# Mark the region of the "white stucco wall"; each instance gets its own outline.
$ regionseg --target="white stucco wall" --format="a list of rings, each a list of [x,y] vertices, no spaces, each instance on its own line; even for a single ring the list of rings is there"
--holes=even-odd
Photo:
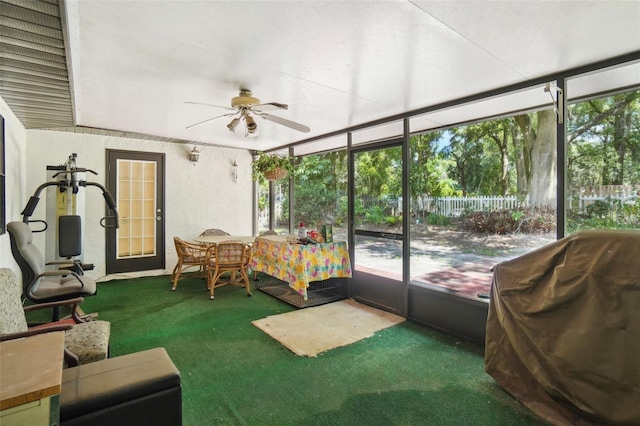
[[[91,169],[97,172],[97,177],[88,173],[85,180],[96,182],[106,187],[106,149],[113,149],[161,153],[165,153],[165,246],[166,268],[161,270],[106,276],[105,241],[105,230],[98,224],[105,211],[105,203],[101,191],[95,187],[88,187],[80,190],[85,192],[85,207],[83,245],[84,260],[95,265],[94,270],[85,272],[89,276],[100,281],[129,277],[170,274],[177,260],[172,236],[191,239],[207,228],[219,228],[236,235],[253,235],[251,157],[248,151],[220,148],[197,146],[201,153],[199,162],[193,166],[187,158],[193,146],[162,142],[103,136],[34,130],[27,130],[26,166],[28,170],[25,195],[21,199],[20,212],[28,198],[47,178],[46,167],[64,164],[72,153],[77,153],[77,167]],[[43,192],[32,219],[46,219],[46,209],[54,206],[46,206],[46,196]],[[33,239],[45,253],[44,236],[37,236]],[[234,182],[232,165],[235,159],[238,165],[238,181]],[[45,191],[54,191],[56,187],[50,187]]]
[[[0,114],[4,117],[5,123],[5,165],[6,187],[6,216],[7,222],[22,219],[20,214],[29,197],[24,193],[27,185],[26,156],[27,135],[24,127],[0,96]],[[0,235],[0,267],[7,267],[11,269],[20,277],[20,271],[11,254],[9,234]]]

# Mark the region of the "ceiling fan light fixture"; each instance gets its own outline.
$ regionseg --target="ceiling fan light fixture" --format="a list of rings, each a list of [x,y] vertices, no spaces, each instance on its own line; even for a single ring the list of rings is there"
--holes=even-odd
[[[245,117],[246,124],[248,133],[251,134],[255,133],[257,129],[257,124],[253,118],[248,113]]]
[[[231,101],[231,107],[226,107],[217,105],[194,102],[184,102],[191,104],[199,104],[206,105],[233,111],[233,112],[220,115],[195,123],[186,127],[188,129],[203,124],[221,117],[235,117],[226,126],[231,132],[235,132],[241,121],[244,120],[245,127],[244,136],[247,137],[251,136],[258,137],[258,129],[254,116],[258,115],[267,120],[300,132],[308,133],[310,129],[309,127],[284,118],[266,113],[265,110],[271,110],[275,109],[284,110],[288,110],[288,105],[283,103],[273,102],[261,103],[261,101],[253,96],[251,91],[244,89],[240,89],[239,96],[233,97]]]
[[[238,118],[234,118],[227,126],[227,127],[231,132],[235,132],[235,130],[237,127],[240,121]]]
[[[239,95],[239,96],[232,98],[231,103],[231,108],[249,108],[252,106],[260,104],[260,99],[253,97],[252,92],[245,89],[241,89]]]

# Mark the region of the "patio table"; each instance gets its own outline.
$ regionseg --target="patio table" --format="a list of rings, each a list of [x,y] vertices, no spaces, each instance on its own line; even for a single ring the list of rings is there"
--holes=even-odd
[[[245,236],[223,235],[212,235],[208,236],[201,236],[194,238],[194,240],[201,243],[210,244],[217,244],[221,242],[234,241],[239,241],[245,244],[252,244],[256,237],[254,236]]]
[[[305,244],[293,243],[294,237],[282,235],[256,237],[253,245],[252,270],[266,273],[285,282],[307,301],[307,290],[310,282],[326,280],[330,278],[349,278],[353,275],[346,242],[335,242],[312,244]]]

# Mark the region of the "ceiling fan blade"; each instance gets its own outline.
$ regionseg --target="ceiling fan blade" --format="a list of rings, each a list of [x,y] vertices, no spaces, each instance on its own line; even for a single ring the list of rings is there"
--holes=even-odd
[[[275,102],[268,102],[270,103],[266,103],[255,105],[251,108],[257,112],[259,112],[267,110],[271,110],[282,109],[287,110],[289,105]]]
[[[188,129],[205,123],[216,119],[221,117],[228,116],[232,116],[238,113],[236,112],[232,113],[230,113],[221,115],[211,118],[207,119],[197,123],[188,126],[184,129]]]
[[[225,109],[230,110],[235,110],[235,109],[231,107],[218,105],[206,103],[196,102],[186,101],[183,103],[187,104],[202,105]]]
[[[271,115],[266,113],[260,113],[259,115],[263,118],[270,121],[283,125],[292,129],[298,131],[306,133],[310,132],[310,128],[306,126],[286,119],[276,116]]]

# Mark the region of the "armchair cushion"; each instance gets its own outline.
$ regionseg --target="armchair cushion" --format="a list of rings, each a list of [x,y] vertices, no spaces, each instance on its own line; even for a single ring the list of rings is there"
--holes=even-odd
[[[90,321],[77,324],[70,330],[66,332],[65,339],[65,345],[68,350],[78,356],[81,364],[86,364],[101,360],[107,359],[109,354],[110,330],[110,322],[104,321]]]
[[[28,326],[21,302],[21,290],[19,286],[15,285],[11,285],[11,283],[16,283],[16,276],[13,271],[7,268],[0,268],[0,334],[8,334],[22,332],[28,330]]]

